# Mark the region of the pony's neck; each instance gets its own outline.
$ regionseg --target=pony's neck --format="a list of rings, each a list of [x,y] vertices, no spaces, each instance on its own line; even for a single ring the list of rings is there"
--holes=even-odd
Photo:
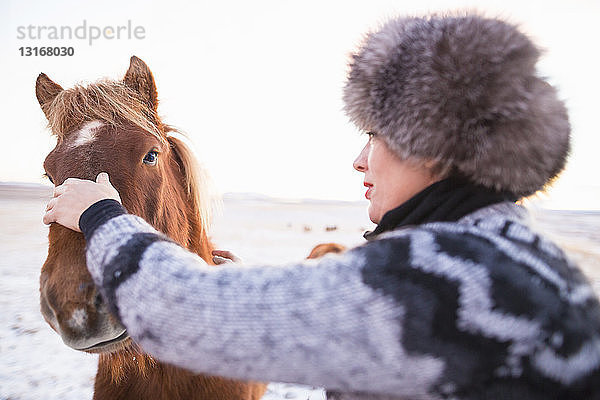
[[[100,355],[99,367],[95,382],[94,395],[94,400],[137,400],[141,399],[154,400],[169,400],[178,399],[201,400],[227,400],[231,399],[250,400],[258,400],[264,392],[265,386],[234,381],[223,378],[199,375],[169,365],[156,362],[147,356],[139,357],[129,352],[126,356],[130,361],[117,366],[113,357]],[[114,378],[113,374],[117,374],[118,379]],[[122,370],[115,372],[116,367]]]
[[[200,256],[204,260],[209,264],[213,265],[212,258],[212,251],[214,247],[212,243],[209,239],[207,234],[203,228],[201,223],[202,222],[198,221],[194,223],[193,222],[191,231],[193,232],[190,236],[189,246],[189,250],[194,252]]]
[[[174,186],[166,189],[172,196],[177,198],[180,206],[179,210],[174,209],[174,204],[163,204],[162,208],[165,212],[159,219],[159,223],[169,226],[163,231],[191,251],[197,254],[208,263],[212,264],[212,254],[213,246],[208,237],[206,230],[210,216],[210,207],[208,195],[199,184],[207,185],[209,180],[197,162],[193,154],[185,143],[173,136],[167,136],[171,148],[170,165]],[[176,237],[182,234],[186,236],[178,240]],[[176,221],[180,222],[174,228],[172,224]],[[167,194],[163,199],[170,198]]]
[[[151,222],[154,227],[164,233],[184,247],[197,254],[209,264],[213,264],[211,252],[214,248],[203,226],[199,210],[184,201],[179,204],[161,204],[158,213],[154,215]]]

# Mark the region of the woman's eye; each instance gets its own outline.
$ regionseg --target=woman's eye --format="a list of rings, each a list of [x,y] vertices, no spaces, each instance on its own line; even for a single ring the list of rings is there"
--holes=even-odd
[[[377,135],[373,132],[367,132],[368,138],[368,142],[371,143],[372,143],[374,139],[376,136]]]
[[[143,160],[143,163],[149,165],[156,165],[158,158],[158,152],[156,151],[151,151],[147,153]]]

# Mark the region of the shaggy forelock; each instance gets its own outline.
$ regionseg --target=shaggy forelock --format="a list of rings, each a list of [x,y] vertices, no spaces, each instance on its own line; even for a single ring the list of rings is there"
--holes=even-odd
[[[537,75],[535,66],[541,51],[514,26],[499,20],[475,15],[453,15],[418,18],[399,18],[389,21],[378,30],[368,34],[357,52],[352,55],[347,83],[344,91],[345,111],[359,128],[379,134],[402,159],[416,157],[435,161],[441,171],[456,170],[474,182],[498,190],[507,190],[519,195],[528,195],[540,189],[562,171],[568,154],[570,128],[565,106],[557,97],[556,91]]]
[[[120,129],[127,124],[132,124],[153,135],[162,142],[166,143],[164,136],[158,124],[159,120],[148,107],[143,104],[136,93],[121,81],[101,81],[85,86],[80,85],[60,92],[53,101],[42,106],[48,118],[49,127],[53,133],[61,140],[69,133],[86,122],[97,120]]]

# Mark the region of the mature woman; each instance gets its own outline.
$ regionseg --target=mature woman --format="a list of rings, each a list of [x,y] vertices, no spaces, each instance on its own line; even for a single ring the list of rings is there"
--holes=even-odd
[[[352,59],[344,98],[349,116],[370,138],[353,166],[365,175],[370,218],[378,227],[366,235],[368,242],[341,255],[275,268],[261,266],[212,268],[156,231],[140,218],[127,213],[105,174],[99,174],[97,182],[69,179],[56,188],[43,221],[82,231],[87,241],[87,267],[116,316],[142,348],[157,358],[191,370],[242,379],[302,383],[327,387],[332,398],[355,399],[495,399],[600,398],[600,306],[587,282],[559,248],[528,228],[525,213],[514,201],[542,189],[563,169],[569,146],[569,126],[566,110],[553,88],[535,74],[539,50],[513,26],[498,20],[473,15],[394,19],[368,36]]]

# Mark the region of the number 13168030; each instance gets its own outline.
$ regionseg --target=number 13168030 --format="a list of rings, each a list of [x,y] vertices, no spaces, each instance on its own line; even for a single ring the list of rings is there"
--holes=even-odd
[[[19,50],[21,56],[73,56],[75,51],[73,47],[21,47],[17,50]]]

